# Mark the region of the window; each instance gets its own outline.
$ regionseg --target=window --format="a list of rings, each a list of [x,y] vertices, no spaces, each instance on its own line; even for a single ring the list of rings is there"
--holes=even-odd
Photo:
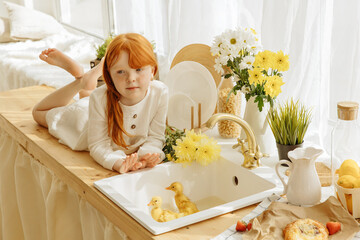
[[[57,12],[60,22],[76,29],[90,34],[99,37],[103,38],[108,35],[110,31],[108,13],[108,0],[57,0]]]

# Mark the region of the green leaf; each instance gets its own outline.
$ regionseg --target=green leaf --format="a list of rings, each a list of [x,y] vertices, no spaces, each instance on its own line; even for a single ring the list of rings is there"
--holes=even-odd
[[[227,74],[223,77],[227,78],[230,78],[233,74]]]
[[[237,91],[241,90],[241,86],[237,85],[235,85],[232,90],[235,94],[236,92]]]
[[[264,104],[264,102],[262,96],[257,96],[254,102],[258,102],[258,108],[260,112],[262,111]]]
[[[185,132],[174,127],[170,126],[166,126],[165,133],[165,144],[162,150],[165,154],[165,155],[169,154],[173,157],[171,158],[177,159],[175,153],[175,151],[172,147],[176,145],[176,140],[182,138],[184,135],[185,137]],[[169,161],[166,156],[165,162]]]
[[[110,34],[104,41],[102,44],[96,47],[96,56],[98,60],[102,59],[104,56],[106,52],[107,47],[112,40],[115,36],[112,34]]]
[[[273,108],[274,104],[274,102],[272,98],[268,96],[268,102],[270,103],[270,107]]]

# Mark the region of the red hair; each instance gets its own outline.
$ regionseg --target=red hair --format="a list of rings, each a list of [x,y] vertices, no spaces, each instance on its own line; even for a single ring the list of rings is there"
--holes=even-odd
[[[129,66],[134,69],[140,68],[149,65],[153,67],[155,76],[157,69],[157,61],[151,43],[146,38],[139,34],[133,33],[128,33],[126,34],[121,34],[114,38],[108,46],[106,51],[103,72],[103,77],[107,87],[107,104],[106,108],[108,124],[108,134],[117,145],[127,148],[128,146],[125,142],[123,134],[130,136],[125,130],[123,124],[123,112],[119,104],[120,94],[116,89],[110,74],[110,69],[117,61],[122,50],[129,54]]]

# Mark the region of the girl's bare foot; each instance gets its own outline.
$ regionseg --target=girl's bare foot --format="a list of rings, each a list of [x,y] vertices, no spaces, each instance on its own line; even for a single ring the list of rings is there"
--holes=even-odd
[[[43,51],[42,52],[39,56],[40,59],[48,63],[49,64],[57,66],[64,69],[65,70],[75,77],[78,78],[82,77],[84,73],[82,66],[80,65],[75,61],[71,58],[60,51],[54,48],[50,48]]]
[[[79,92],[80,98],[82,98],[90,95],[91,92],[96,88],[98,79],[102,74],[103,65],[104,61],[104,58],[103,58],[98,65],[91,69],[82,76],[84,77],[79,78],[79,81],[81,81],[83,89]]]

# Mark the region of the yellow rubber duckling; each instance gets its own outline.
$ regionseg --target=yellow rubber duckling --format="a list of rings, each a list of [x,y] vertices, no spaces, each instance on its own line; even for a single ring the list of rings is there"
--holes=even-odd
[[[186,215],[192,214],[197,212],[199,211],[195,203],[191,202],[189,198],[183,194],[183,187],[181,183],[179,182],[175,182],[165,189],[173,191],[175,192],[175,202],[178,208],[180,213],[184,213]]]
[[[166,210],[161,208],[162,202],[162,198],[158,196],[154,196],[149,203],[148,206],[153,206],[152,210],[151,211],[151,215],[153,218],[155,220],[159,222],[165,222],[173,220],[183,216],[185,215],[181,213],[177,213],[170,210]]]

